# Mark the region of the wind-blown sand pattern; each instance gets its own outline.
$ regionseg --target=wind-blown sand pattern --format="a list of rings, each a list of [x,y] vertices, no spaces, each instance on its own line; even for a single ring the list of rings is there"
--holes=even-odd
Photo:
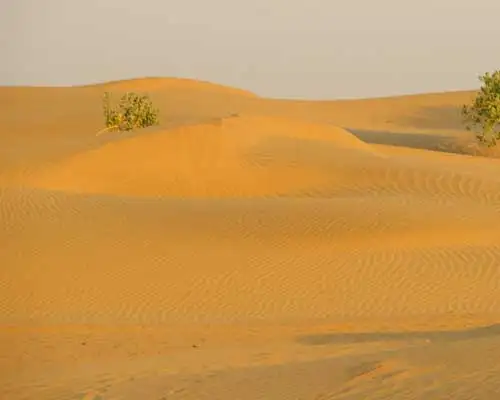
[[[460,125],[460,106],[472,98],[472,91],[378,99],[320,102],[265,99],[244,91],[194,80],[142,79],[70,88],[0,88],[0,399],[322,399],[500,399],[500,160],[463,154],[472,140]],[[162,125],[135,132],[95,134],[102,128],[100,97],[104,90],[147,91],[160,109]]]

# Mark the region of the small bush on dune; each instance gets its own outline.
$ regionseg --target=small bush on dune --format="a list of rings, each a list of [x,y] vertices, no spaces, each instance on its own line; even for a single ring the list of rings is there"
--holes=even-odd
[[[158,115],[159,111],[153,107],[151,100],[145,95],[141,96],[132,92],[128,92],[123,95],[118,103],[114,108],[111,102],[111,95],[106,91],[103,96],[103,111],[106,128],[97,133],[99,134],[108,131],[127,131],[157,125],[159,124]]]
[[[491,147],[495,146],[500,138],[500,69],[492,73],[486,73],[478,78],[482,83],[479,93],[471,104],[463,106],[462,113],[467,129],[479,131],[476,137],[479,143]]]

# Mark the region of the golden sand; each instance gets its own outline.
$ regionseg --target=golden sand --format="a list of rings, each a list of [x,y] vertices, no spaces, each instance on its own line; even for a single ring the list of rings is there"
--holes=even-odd
[[[265,99],[244,91],[197,81],[155,78],[69,88],[0,88],[0,328],[0,399],[324,399],[500,399],[500,174],[500,160],[432,150],[457,150],[456,143],[473,143],[461,126],[459,110],[473,95],[472,91],[362,100],[308,101]],[[95,134],[102,128],[100,96],[104,90],[148,92],[160,109],[161,126],[130,133]]]

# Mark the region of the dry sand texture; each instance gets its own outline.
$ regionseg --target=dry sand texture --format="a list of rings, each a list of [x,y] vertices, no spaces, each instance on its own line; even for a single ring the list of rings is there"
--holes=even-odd
[[[222,399],[500,399],[500,160],[430,150],[465,151],[470,137],[461,129],[459,109],[474,93],[461,92],[378,99],[322,102],[264,99],[246,92],[207,83],[176,79],[144,79],[73,88],[0,88],[0,399],[28,399]],[[162,125],[133,133],[95,135],[102,127],[100,96],[104,90],[148,92],[161,111]]]

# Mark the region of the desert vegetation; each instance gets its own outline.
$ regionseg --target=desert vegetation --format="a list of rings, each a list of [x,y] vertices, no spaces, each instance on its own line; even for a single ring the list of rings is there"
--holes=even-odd
[[[124,94],[116,105],[112,104],[111,96],[109,92],[105,92],[103,96],[103,109],[105,126],[98,134],[108,131],[127,131],[156,125],[160,122],[158,117],[159,111],[153,105],[151,99],[146,95],[142,95],[132,92],[128,92]]]
[[[471,104],[463,106],[462,113],[467,129],[477,132],[476,137],[480,143],[490,147],[496,146],[497,142],[500,138],[500,70],[497,70],[492,73],[488,72],[478,78],[482,83],[479,92]]]

